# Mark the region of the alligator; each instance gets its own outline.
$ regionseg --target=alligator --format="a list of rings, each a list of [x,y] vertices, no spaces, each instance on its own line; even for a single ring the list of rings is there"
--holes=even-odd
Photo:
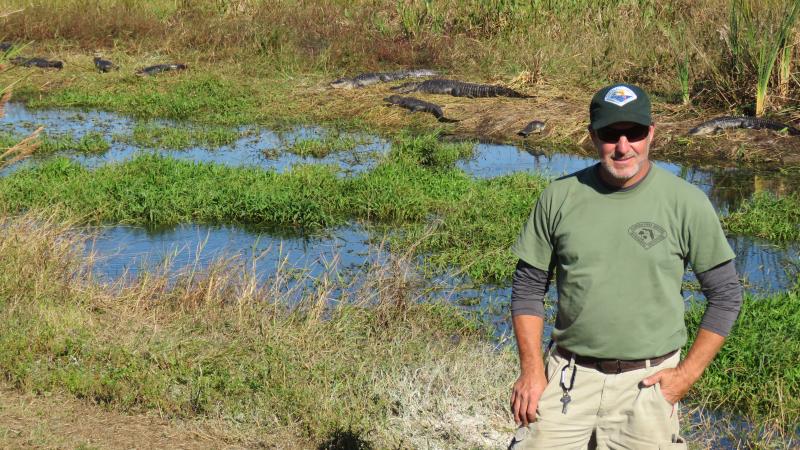
[[[402,79],[434,76],[439,75],[435,71],[427,69],[414,69],[412,70],[404,70],[392,72],[386,72],[364,73],[352,78],[341,78],[330,82],[330,86],[337,89],[342,88],[350,89],[354,88],[358,88],[382,82],[388,82]]]
[[[111,61],[103,59],[99,57],[94,57],[93,61],[96,68],[101,72],[106,73],[114,69],[119,70],[118,66],[114,65]]]
[[[16,57],[10,60],[15,65],[27,67],[51,68],[62,69],[63,67],[63,61],[53,60],[52,61],[37,57],[31,58]]]
[[[160,64],[147,67],[143,68],[136,72],[137,75],[142,76],[150,76],[158,74],[164,72],[175,70],[182,70],[187,69],[187,65],[178,63],[173,63],[171,64]]]
[[[464,82],[455,80],[439,79],[433,79],[420,82],[410,82],[391,88],[394,91],[401,93],[421,92],[435,94],[448,94],[453,96],[474,98],[481,97],[491,97],[502,96],[520,98],[526,98],[527,96],[506,87],[495,85],[489,85]]]
[[[768,129],[780,131],[785,129],[791,136],[800,135],[800,130],[792,126],[775,121],[747,116],[723,116],[702,123],[691,129],[687,135],[706,135],[718,132],[728,128],[763,129]]]
[[[518,132],[517,134],[523,137],[527,137],[531,134],[540,133],[545,130],[545,123],[538,120],[534,120],[527,124],[525,128]]]
[[[457,122],[457,120],[445,118],[442,110],[440,106],[432,103],[423,101],[413,97],[405,97],[397,95],[392,95],[383,99],[386,102],[407,109],[412,112],[427,112],[432,114],[441,122]]]

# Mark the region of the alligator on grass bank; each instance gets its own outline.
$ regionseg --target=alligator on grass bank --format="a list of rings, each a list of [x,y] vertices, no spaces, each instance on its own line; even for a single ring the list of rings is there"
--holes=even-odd
[[[31,58],[16,57],[10,60],[15,65],[27,67],[49,68],[62,69],[63,67],[63,62],[56,60],[49,60],[42,58],[35,57]]]
[[[187,69],[187,65],[178,63],[173,63],[171,64],[160,64],[147,67],[143,68],[136,72],[136,75],[143,76],[151,76],[168,71],[181,70]]]
[[[118,70],[118,67],[108,60],[103,59],[99,57],[94,57],[93,61],[96,68],[101,72],[106,73],[114,69]]]
[[[405,97],[397,95],[392,95],[383,99],[388,103],[399,106],[413,112],[425,112],[433,114],[440,122],[457,122],[457,120],[445,118],[441,106],[412,97]]]
[[[520,130],[517,134],[523,137],[527,137],[531,134],[540,133],[545,130],[545,123],[538,120],[534,120],[528,123],[524,129]]]
[[[723,116],[702,123],[691,129],[687,135],[706,135],[715,133],[730,128],[761,129],[768,129],[780,131],[785,129],[792,136],[800,135],[800,130],[792,126],[775,121],[747,116]]]
[[[352,78],[341,78],[330,82],[330,86],[337,89],[347,89],[358,88],[382,82],[388,82],[408,78],[413,78],[433,76],[439,75],[435,71],[427,69],[414,69],[412,70],[405,70],[390,72],[364,73]]]
[[[453,96],[474,98],[483,97],[493,97],[502,96],[518,98],[527,98],[527,96],[506,87],[495,85],[490,85],[464,82],[455,80],[439,79],[425,80],[427,81],[406,83],[396,87],[390,88],[394,91],[402,93],[420,92],[434,94],[448,94]]]

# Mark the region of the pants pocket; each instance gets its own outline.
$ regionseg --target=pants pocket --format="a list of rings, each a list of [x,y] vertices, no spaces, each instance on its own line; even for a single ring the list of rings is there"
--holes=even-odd
[[[662,402],[663,404],[667,405],[670,409],[674,408],[675,405],[667,400],[663,394],[662,390],[661,389],[660,383],[657,383],[654,385],[655,389],[654,389],[657,396]]]

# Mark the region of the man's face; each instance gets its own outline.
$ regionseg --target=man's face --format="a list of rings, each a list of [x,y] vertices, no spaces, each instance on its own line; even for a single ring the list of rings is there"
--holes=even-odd
[[[630,180],[634,182],[644,176],[648,167],[649,148],[654,132],[654,125],[646,126],[629,122],[619,122],[598,130],[591,132],[592,139],[597,150],[603,171],[612,180],[621,185]]]

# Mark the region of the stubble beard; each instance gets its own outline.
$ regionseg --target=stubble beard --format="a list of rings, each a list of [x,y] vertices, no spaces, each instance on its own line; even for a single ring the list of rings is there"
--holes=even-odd
[[[626,181],[634,177],[642,168],[643,161],[638,159],[638,157],[634,156],[635,162],[631,167],[620,169],[614,168],[614,162],[610,157],[602,159],[601,163],[606,173],[612,178],[619,181]]]

